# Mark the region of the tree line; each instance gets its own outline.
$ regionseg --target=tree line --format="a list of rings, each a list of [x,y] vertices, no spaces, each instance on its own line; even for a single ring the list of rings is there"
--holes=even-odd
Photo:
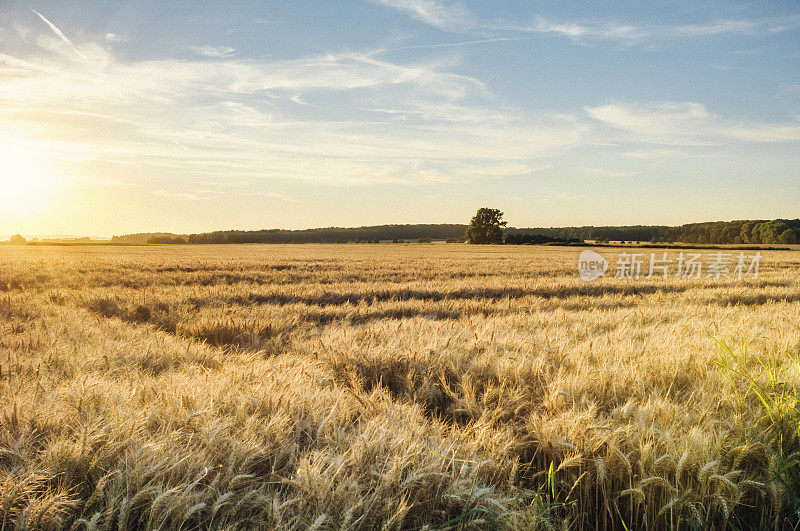
[[[796,244],[800,236],[800,219],[790,220],[751,220],[724,222],[711,222],[687,224],[675,227],[665,226],[643,226],[573,227],[522,229],[506,228],[507,222],[503,220],[503,212],[497,209],[481,208],[471,220],[465,234],[466,240],[470,243],[542,244],[555,243],[574,243],[590,240],[599,242],[616,241],[704,244]]]
[[[800,219],[753,220],[695,223],[678,226],[598,226],[535,228],[505,227],[500,210],[484,209],[490,212],[476,214],[478,226],[459,224],[386,225],[349,228],[334,227],[299,230],[278,229],[246,231],[221,231],[193,234],[145,233],[114,236],[111,241],[116,243],[205,244],[248,243],[336,243],[394,241],[442,241],[461,242],[465,241],[518,244],[568,243],[591,240],[600,242],[615,241],[712,244],[794,244],[800,240]]]
[[[466,225],[460,224],[419,224],[415,225],[386,225],[349,228],[334,227],[298,230],[274,229],[247,231],[232,230],[182,235],[166,233],[143,233],[114,236],[111,241],[121,243],[167,243],[210,244],[245,243],[339,243],[393,241],[430,241],[437,240],[464,241]]]
[[[741,220],[737,221],[693,223],[679,226],[613,226],[595,227],[591,226],[535,229],[509,229],[507,233],[517,234],[522,233],[535,233],[554,238],[589,240],[602,242],[613,241],[625,241],[671,243],[722,244],[796,244],[800,239],[800,219],[789,220],[783,219],[774,220]]]

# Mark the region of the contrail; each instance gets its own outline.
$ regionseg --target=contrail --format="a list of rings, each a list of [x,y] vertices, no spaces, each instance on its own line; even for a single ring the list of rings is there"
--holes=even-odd
[[[46,23],[51,30],[61,39],[79,56],[85,60],[89,60],[86,56],[80,52],[64,34],[61,30],[40,13],[36,10],[32,10],[42,21]],[[120,99],[127,106],[128,102],[124,95],[115,88],[111,87],[113,91]]]
[[[68,45],[69,45],[72,50],[83,59],[87,59],[72,43],[64,34],[63,32],[39,12],[35,10],[31,10],[39,17],[47,24],[52,31]]]

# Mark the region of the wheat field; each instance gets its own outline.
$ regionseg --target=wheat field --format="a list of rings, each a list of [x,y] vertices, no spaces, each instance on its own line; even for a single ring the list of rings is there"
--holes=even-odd
[[[0,529],[274,528],[285,529],[542,529],[787,528],[798,522],[800,495],[797,390],[800,386],[800,255],[795,251],[765,251],[758,280],[603,279],[584,284],[576,273],[578,249],[559,247],[377,244],[369,245],[301,245],[0,247]]]

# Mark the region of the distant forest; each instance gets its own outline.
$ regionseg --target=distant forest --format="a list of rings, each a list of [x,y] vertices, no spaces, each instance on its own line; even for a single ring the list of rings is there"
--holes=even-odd
[[[788,220],[779,219],[775,220],[749,220],[722,222],[693,223],[674,227],[666,226],[623,226],[540,228],[508,228],[504,230],[506,243],[540,243],[566,241],[592,241],[671,242],[706,244],[794,244],[800,240],[800,219]],[[467,225],[455,224],[419,224],[415,225],[386,225],[351,228],[332,227],[301,230],[289,230],[281,229],[246,231],[220,231],[198,234],[144,233],[115,236],[111,240],[117,243],[188,244],[261,243],[330,243],[404,241],[430,241],[435,240],[464,241]],[[546,238],[534,238],[535,234]]]
[[[794,244],[800,240],[800,219],[788,220],[746,220],[738,221],[693,223],[674,227],[664,226],[623,226],[546,228],[528,229],[508,229],[506,233],[534,233],[554,238],[588,240],[600,241],[672,242],[705,244]]]
[[[338,243],[361,242],[439,240],[463,241],[467,226],[459,224],[421,224],[417,225],[386,225],[350,228],[331,227],[300,230],[276,229],[248,231],[218,231],[207,233],[180,235],[164,233],[145,233],[120,236],[114,236],[111,241],[122,243],[178,243],[201,244],[246,243]]]

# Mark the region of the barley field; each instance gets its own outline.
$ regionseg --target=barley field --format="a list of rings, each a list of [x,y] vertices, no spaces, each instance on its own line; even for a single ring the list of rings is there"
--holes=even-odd
[[[800,489],[797,394],[800,387],[800,252],[765,251],[758,280],[602,279],[586,284],[577,277],[577,248],[443,244],[303,245],[0,247],[0,529],[276,528],[281,529],[539,529],[791,528],[799,521]],[[612,263],[618,250],[603,249]]]

